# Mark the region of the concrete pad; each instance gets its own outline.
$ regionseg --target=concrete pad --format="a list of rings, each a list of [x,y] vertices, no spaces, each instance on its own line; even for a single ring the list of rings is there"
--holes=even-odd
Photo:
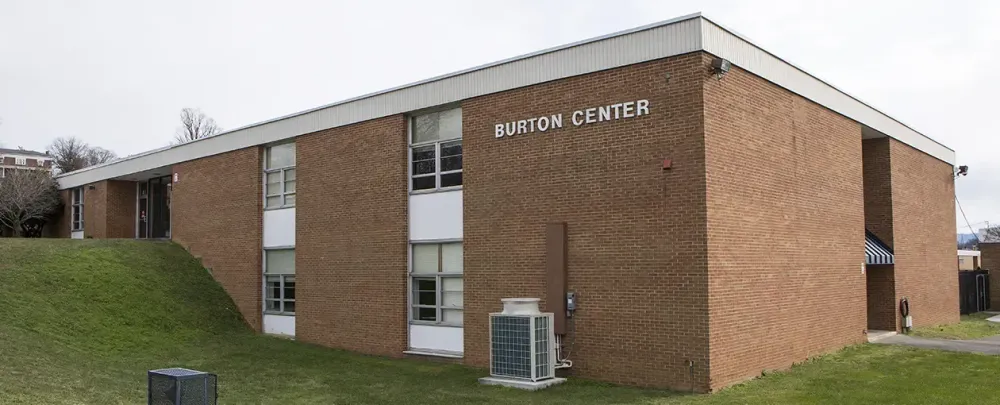
[[[998,315],[988,318],[987,317],[987,321],[991,322],[1000,323],[1000,315]]]
[[[497,385],[531,391],[535,391],[566,382],[566,378],[553,378],[535,382],[524,380],[509,379],[494,377],[484,377],[479,379],[479,383],[486,385]]]
[[[873,343],[880,340],[893,336],[897,335],[897,332],[893,331],[867,330],[867,338],[869,343]]]

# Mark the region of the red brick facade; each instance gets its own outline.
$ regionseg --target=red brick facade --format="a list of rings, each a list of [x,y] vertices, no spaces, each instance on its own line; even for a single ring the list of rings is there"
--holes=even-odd
[[[501,310],[501,297],[542,297],[544,310],[555,297],[546,297],[545,226],[553,222],[567,223],[567,286],[579,299],[565,342],[573,347],[571,376],[626,384],[700,391],[714,390],[865,339],[866,328],[893,326],[897,298],[909,296],[917,326],[958,321],[951,166],[889,138],[862,141],[862,125],[736,67],[720,80],[708,71],[712,56],[698,52],[469,99],[461,102],[463,122],[464,364],[486,368],[489,358],[488,314]],[[383,356],[401,356],[408,347],[408,117],[396,115],[296,137],[296,336],[298,340]],[[262,330],[262,145],[173,165],[172,239],[200,257],[255,329]],[[134,235],[134,185],[131,212],[126,207],[126,184],[99,183],[86,195],[88,235]],[[648,99],[648,115],[574,126],[573,110]],[[495,124],[559,113],[565,116],[562,129],[496,138]],[[896,249],[896,266],[863,272],[866,227]]]
[[[706,263],[704,139],[702,135],[702,83],[706,77],[701,55],[691,54],[468,100],[462,103],[464,160],[465,328],[465,359],[468,364],[485,367],[489,358],[488,313],[501,311],[500,298],[527,296],[561,300],[565,297],[545,297],[545,223],[566,221],[568,236],[568,289],[578,294],[580,304],[569,325],[574,346],[572,375],[628,384],[704,390],[708,388],[708,304]],[[648,98],[650,115],[575,127],[567,113],[581,108]],[[493,124],[562,112],[566,121],[563,129],[496,139]],[[663,170],[662,159],[673,159],[673,169]],[[694,370],[689,369],[685,361],[694,361]]]
[[[891,138],[867,139],[863,142],[866,227],[894,250],[895,264],[884,269],[892,274],[883,276],[893,278],[892,307],[878,309],[870,302],[869,307],[878,312],[879,325],[890,325],[883,317],[891,317],[894,327],[889,329],[901,330],[902,322],[898,309],[899,301],[907,297],[915,327],[958,322],[959,317],[958,284],[956,269],[954,178],[951,166]],[[869,297],[887,303],[889,292],[881,290]],[[885,289],[886,284],[876,284]]]
[[[990,309],[995,311],[1000,309],[1000,243],[979,243],[979,249],[981,252],[981,265],[982,269],[990,271]]]
[[[864,223],[860,125],[736,67],[721,80],[708,80],[704,83],[707,205],[711,386],[712,390],[759,375],[762,370],[784,368],[807,357],[864,341],[866,328],[864,261]]]
[[[297,171],[296,234],[296,338],[303,341],[385,356],[402,356],[407,347],[407,152],[407,119],[400,115],[306,135],[296,139]]]
[[[262,217],[262,168],[260,148],[251,147],[219,155],[182,163],[174,166],[178,181],[172,184],[171,209],[172,239],[198,257],[230,295],[248,323],[256,330],[261,331],[262,251],[261,231]]]

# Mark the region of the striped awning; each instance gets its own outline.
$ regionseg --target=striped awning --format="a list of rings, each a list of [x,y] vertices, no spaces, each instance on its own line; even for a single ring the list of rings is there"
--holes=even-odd
[[[866,264],[872,265],[887,264],[894,264],[894,258],[892,250],[874,235],[866,230],[865,250],[866,252]]]

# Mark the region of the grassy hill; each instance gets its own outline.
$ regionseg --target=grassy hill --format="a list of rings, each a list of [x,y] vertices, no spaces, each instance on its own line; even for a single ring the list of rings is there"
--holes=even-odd
[[[537,393],[479,386],[476,381],[486,371],[428,361],[388,359],[361,355],[255,334],[245,326],[230,299],[199,264],[180,247],[163,241],[23,240],[0,238],[0,404],[145,404],[146,370],[167,367],[185,367],[218,373],[220,404],[488,404],[642,404],[911,403],[940,404],[994,403],[993,381],[1000,368],[999,357],[867,345],[851,348],[716,394],[696,396],[610,386],[571,378],[570,383]]]

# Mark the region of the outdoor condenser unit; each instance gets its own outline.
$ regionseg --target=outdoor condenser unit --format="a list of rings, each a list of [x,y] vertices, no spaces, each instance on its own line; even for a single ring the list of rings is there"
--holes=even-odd
[[[152,370],[148,372],[148,405],[217,405],[217,378],[215,374],[181,368],[167,368],[169,369]]]
[[[556,351],[553,324],[553,314],[539,312],[538,306],[539,298],[510,298],[502,300],[504,307],[503,312],[490,314],[490,376],[497,378],[523,380],[533,382],[555,378]]]

